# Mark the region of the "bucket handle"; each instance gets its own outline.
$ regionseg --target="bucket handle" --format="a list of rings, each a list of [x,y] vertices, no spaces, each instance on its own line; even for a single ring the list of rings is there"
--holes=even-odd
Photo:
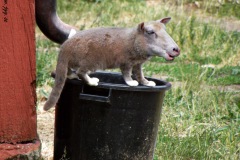
[[[83,100],[87,100],[100,102],[109,103],[110,105],[110,99],[112,90],[110,88],[109,91],[108,96],[104,96],[89,94],[83,93],[83,90],[82,93],[80,93],[79,99]]]

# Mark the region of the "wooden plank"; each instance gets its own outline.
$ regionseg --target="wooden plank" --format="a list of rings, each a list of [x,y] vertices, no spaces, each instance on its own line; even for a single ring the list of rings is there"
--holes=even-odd
[[[1,13],[0,14],[0,143],[15,143],[37,139],[36,126],[36,95],[35,91],[36,79],[36,75],[35,40],[35,19],[34,12],[35,8],[34,4],[34,0],[23,0],[19,1],[5,0],[0,0]]]

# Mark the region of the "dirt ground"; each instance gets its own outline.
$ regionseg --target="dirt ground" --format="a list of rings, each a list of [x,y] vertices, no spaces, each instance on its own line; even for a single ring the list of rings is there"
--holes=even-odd
[[[54,134],[54,125],[55,109],[51,109],[51,110],[47,112],[42,110],[43,104],[44,103],[40,104],[38,109],[37,112],[37,130],[39,137],[41,141],[42,148],[41,150],[42,158],[45,160],[52,160],[53,158],[53,152]]]

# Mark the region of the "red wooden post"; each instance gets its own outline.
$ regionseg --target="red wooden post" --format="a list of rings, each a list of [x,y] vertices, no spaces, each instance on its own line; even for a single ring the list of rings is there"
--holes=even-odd
[[[0,5],[1,9],[0,16],[0,160],[12,157],[19,157],[19,155],[29,154],[35,157],[39,155],[40,142],[37,140],[36,117],[36,95],[35,91],[36,77],[35,72],[36,68],[35,49],[35,0],[29,0],[14,1],[10,0],[0,0]]]

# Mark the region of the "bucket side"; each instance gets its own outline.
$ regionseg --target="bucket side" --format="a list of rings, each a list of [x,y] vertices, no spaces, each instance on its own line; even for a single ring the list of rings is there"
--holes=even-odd
[[[55,136],[54,159],[60,159],[65,153],[65,157],[75,160],[95,160],[124,160],[135,159],[152,160],[153,156],[162,107],[165,90],[157,92],[153,92],[135,91],[111,89],[110,103],[97,101],[93,99],[89,100],[80,99],[78,98],[80,94],[85,87],[71,83],[66,83],[56,109]],[[107,96],[109,92],[104,88],[100,88],[104,94],[103,96]],[[98,89],[97,89],[100,94],[99,87]]]

